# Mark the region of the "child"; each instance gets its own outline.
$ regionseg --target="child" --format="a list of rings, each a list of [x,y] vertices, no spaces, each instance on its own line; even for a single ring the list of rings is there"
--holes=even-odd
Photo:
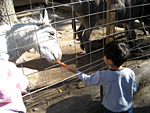
[[[15,64],[11,62],[7,61],[0,60],[0,113],[25,113],[26,111],[25,105],[24,105],[21,92],[23,92],[26,88],[28,84],[28,79],[25,77],[21,71],[21,70],[19,71]]]
[[[136,92],[137,88],[135,74],[130,68],[122,67],[121,65],[128,59],[130,54],[129,50],[126,45],[126,44],[122,42],[113,41],[106,44],[106,46],[104,48],[104,62],[111,67],[107,70],[98,71],[90,76],[77,70],[77,69],[72,67],[68,67],[68,70],[74,73],[75,73],[79,74],[77,76],[88,85],[95,85],[102,86],[103,88],[103,95],[102,104],[104,109],[104,113],[133,113],[132,106],[132,100],[134,92]]]

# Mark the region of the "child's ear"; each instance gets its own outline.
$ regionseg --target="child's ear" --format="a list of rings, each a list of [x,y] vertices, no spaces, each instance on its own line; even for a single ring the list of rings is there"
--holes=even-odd
[[[108,59],[108,62],[110,65],[114,63],[113,62],[111,59]]]

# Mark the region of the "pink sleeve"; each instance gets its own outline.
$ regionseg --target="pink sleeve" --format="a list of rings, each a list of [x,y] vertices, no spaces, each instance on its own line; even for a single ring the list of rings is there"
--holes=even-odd
[[[14,63],[6,61],[1,61],[0,59],[0,67],[1,65],[0,72],[0,107],[5,105],[9,103],[13,103],[13,101],[22,102],[21,92],[25,90],[27,87],[28,83],[28,79],[23,75],[22,71],[18,69]]]

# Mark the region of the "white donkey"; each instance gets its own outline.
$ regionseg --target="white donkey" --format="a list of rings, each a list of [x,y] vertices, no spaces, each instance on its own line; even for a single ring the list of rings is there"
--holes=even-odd
[[[58,43],[57,38],[56,30],[52,27],[50,23],[49,24],[48,14],[45,14],[44,18],[41,19],[44,21],[41,25],[41,23],[28,22],[30,23],[22,23],[12,24],[12,23],[8,25],[6,24],[0,26],[0,59],[7,60],[14,62],[25,52],[33,48],[45,58],[50,62],[61,59],[62,53]],[[56,59],[55,59],[53,55],[55,55]],[[46,13],[47,13],[46,9],[45,12]]]

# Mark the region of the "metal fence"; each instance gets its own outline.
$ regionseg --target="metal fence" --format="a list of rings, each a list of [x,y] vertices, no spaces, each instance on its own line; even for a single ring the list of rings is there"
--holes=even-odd
[[[95,0],[79,1],[81,0],[73,2],[72,0],[68,3],[59,3],[52,0],[48,3],[46,8],[48,11],[49,17],[51,21],[52,26],[56,29],[57,33],[58,41],[60,45],[63,54],[62,57],[62,62],[72,66],[76,67],[80,70],[88,74],[93,73],[98,70],[101,70],[107,68],[103,61],[103,48],[107,40],[120,40],[125,42],[130,45],[131,55],[129,61],[138,60],[138,59],[143,60],[149,58],[149,44],[150,42],[148,29],[144,35],[143,28],[145,31],[149,27],[147,23],[144,23],[143,18],[147,18],[149,21],[149,14],[141,12],[142,13],[140,17],[136,17],[126,18],[123,20],[116,20],[117,15],[116,10],[116,2],[113,3],[113,5],[111,4],[108,10],[105,9],[107,4],[103,4],[103,11],[98,12],[92,11],[98,7],[91,7]],[[23,73],[27,76],[30,82],[28,88],[28,93],[24,94],[23,97],[27,109],[36,108],[34,107],[39,106],[44,103],[48,103],[48,105],[54,104],[58,101],[63,100],[58,98],[67,95],[71,91],[77,88],[80,88],[85,85],[77,78],[76,74],[71,73],[65,68],[55,63],[49,63],[46,59],[42,58],[40,54],[33,52],[26,52],[23,59],[17,63],[17,66],[22,69]],[[30,17],[34,19],[39,19],[39,14],[41,10],[45,9],[38,5],[29,4],[32,8],[25,9],[25,8],[17,10],[16,14],[19,20],[24,17]],[[80,35],[83,35],[87,30],[90,34],[90,30],[92,30],[90,37],[91,38],[82,44],[88,43],[90,51],[86,53],[85,50],[80,49],[80,42],[78,38],[77,33],[84,32]],[[126,26],[118,24],[119,23],[126,20],[134,20],[134,29],[128,29]],[[86,28],[79,30],[76,29],[80,27],[81,18],[85,18],[87,16],[89,25]],[[101,15],[100,14],[104,16],[99,18],[101,18],[101,24],[97,24],[93,26],[90,25],[91,21],[97,21],[92,19],[89,17]],[[130,9],[137,7],[145,7],[149,5],[149,3],[144,3],[126,7],[130,12]],[[129,36],[125,34],[128,33],[128,31],[130,36],[130,31],[135,31],[136,35],[136,39],[125,38]],[[78,12],[74,12],[77,6],[79,6],[82,4],[84,7],[79,16]],[[124,63],[124,65],[132,67],[137,64]],[[139,21],[141,21],[143,25],[142,27]],[[111,17],[107,18],[106,19],[106,15]],[[100,92],[94,93],[96,94]]]

